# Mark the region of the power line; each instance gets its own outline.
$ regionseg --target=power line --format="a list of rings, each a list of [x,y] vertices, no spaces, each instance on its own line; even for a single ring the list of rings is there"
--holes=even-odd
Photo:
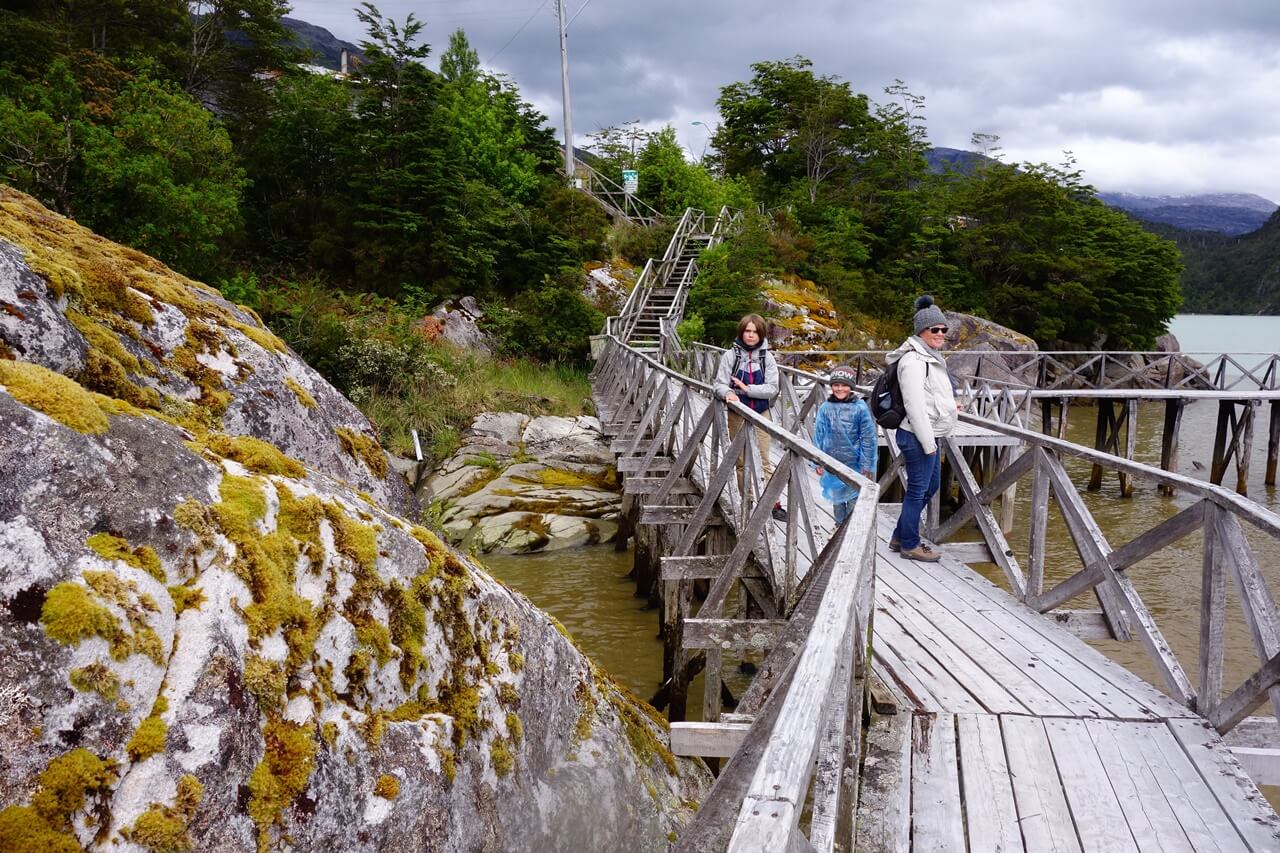
[[[591,0],[586,0],[583,4],[573,16],[569,20],[565,26],[571,25],[574,20],[579,16],[586,7],[590,4]]]
[[[532,21],[545,7],[548,0],[542,0],[542,2],[529,17],[516,31],[499,50],[488,59],[484,64],[491,65],[505,50],[524,30]]]

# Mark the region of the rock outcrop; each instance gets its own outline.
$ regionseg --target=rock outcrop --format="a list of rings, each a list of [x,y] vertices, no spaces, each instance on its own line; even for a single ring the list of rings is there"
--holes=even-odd
[[[437,306],[429,317],[423,319],[424,328],[430,326],[428,338],[434,339],[441,338],[462,349],[488,354],[492,352],[488,336],[482,331],[479,325],[484,316],[483,311],[474,297],[468,295],[455,300],[450,300]]]
[[[620,487],[610,452],[596,418],[584,416],[573,418],[548,416],[533,418],[514,413],[487,413],[477,417],[464,437],[464,447],[439,467],[428,482],[428,494],[450,539],[483,552],[514,553],[559,549],[613,540],[621,503]]]
[[[661,720],[588,662],[553,621],[399,512],[406,500],[360,414],[246,312],[136,252],[105,242],[7,188],[0,193],[0,388],[0,738],[0,850],[296,850],[303,851],[660,850],[711,782],[704,768],[667,751]]]
[[[839,319],[832,303],[813,282],[791,275],[780,278],[764,278],[761,287],[764,297],[764,311],[770,322],[770,345],[776,349],[817,350],[828,348],[839,332]]]
[[[1035,352],[1038,348],[1033,339],[1011,329],[977,316],[954,312],[945,312],[948,328],[946,343],[948,371],[952,377],[961,380],[983,379],[1017,386],[1034,385],[1036,381],[1036,372],[1027,358],[1014,355],[1001,357],[1000,353]]]

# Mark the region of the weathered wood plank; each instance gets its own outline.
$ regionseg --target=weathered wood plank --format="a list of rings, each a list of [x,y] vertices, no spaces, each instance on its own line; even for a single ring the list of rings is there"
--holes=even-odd
[[[938,546],[937,550],[944,554],[965,564],[988,563],[995,562],[990,549],[985,542],[948,542]]]
[[[912,850],[946,853],[965,849],[965,828],[962,813],[954,714],[918,714],[913,717],[911,785]]]
[[[910,850],[911,740],[912,714],[899,714],[894,716],[875,718],[868,730],[853,848],[860,853],[906,853]]]
[[[1045,615],[1052,621],[1081,639],[1098,641],[1111,639],[1110,630],[1104,614],[1097,610],[1058,610]]]
[[[957,716],[960,776],[963,782],[963,794],[969,850],[997,853],[1010,853],[1024,850],[1014,796],[998,718],[991,715],[965,715]]]
[[[749,620],[706,618],[690,618],[684,620],[684,644],[687,649],[712,649],[734,652],[765,652],[776,644],[786,627],[786,620]]]
[[[670,738],[671,750],[674,754],[682,756],[718,757],[725,758],[732,757],[741,746],[750,728],[750,723],[706,722],[676,722],[670,724]]]
[[[985,579],[966,569],[953,573],[940,563],[937,571],[905,573],[889,562],[879,563],[877,585],[903,590],[903,584],[913,584],[939,606],[950,609],[976,639],[967,642],[984,642],[1076,716],[1115,716],[1128,719],[1153,719],[1153,711],[1188,713],[1149,685],[1073,637],[1050,624]],[[1134,692],[1135,696],[1116,685],[1120,683]]]
[[[1094,744],[1081,720],[1054,718],[1044,720],[1044,725],[1054,757],[1062,787],[1072,814],[1076,834],[1083,850],[1104,853],[1138,850],[1125,814],[1115,795]]]
[[[1202,845],[1193,833],[1196,820],[1203,825],[1203,830],[1219,849],[1267,851],[1280,849],[1280,820],[1266,803],[1252,781],[1202,720],[1170,720],[1159,734],[1150,734],[1145,755],[1158,757],[1169,768],[1168,776],[1162,777],[1167,789],[1180,793],[1183,805],[1174,809],[1196,847],[1213,848],[1207,843]]]
[[[1183,829],[1160,780],[1148,765],[1144,754],[1145,740],[1135,736],[1136,727],[1161,725],[1157,723],[1137,723],[1108,720],[1087,720],[1084,725],[1106,771],[1109,785],[1121,806],[1130,832],[1139,849],[1147,853],[1190,853],[1194,848]]]
[[[1000,719],[1006,754],[1023,836],[1027,851],[1053,851],[1059,853],[1082,850],[1059,778],[1057,766],[1042,721],[1036,718],[1009,715]]]
[[[983,505],[978,502],[979,489],[971,471],[965,465],[954,461],[963,458],[954,438],[947,437],[942,442],[953,462],[952,469],[955,474],[968,503],[973,503],[975,517],[989,546],[994,560],[1001,569],[1018,598],[1026,595],[1026,580],[1000,527],[989,505]],[[1020,465],[1024,468],[1032,462],[1028,457],[1024,464],[1021,459],[1010,470]]]
[[[926,650],[983,708],[992,713],[1026,713],[1028,709],[1014,694],[1010,686],[987,672],[980,662],[970,658],[968,648],[958,645],[950,632],[929,620],[942,616],[935,611],[927,614],[916,609],[898,596],[893,589],[885,589],[877,595],[876,631],[879,636],[889,638],[894,632],[888,621],[881,621],[883,616],[889,616],[896,627]],[[1022,687],[1028,680],[1013,672]],[[932,690],[937,697],[943,698],[938,690]]]
[[[1229,513],[1217,513],[1215,519],[1215,549],[1228,568],[1240,596],[1243,614],[1260,659],[1267,660],[1280,654],[1280,615],[1266,581],[1262,574],[1238,520]],[[1270,691],[1273,709],[1280,716],[1280,687]]]
[[[623,493],[628,495],[647,496],[655,494],[663,484],[663,479],[656,477],[627,477],[623,483]],[[678,478],[667,491],[667,494],[685,495],[690,494],[699,494],[700,490],[693,482],[685,478]]]
[[[901,663],[901,668],[891,665],[890,670],[901,679],[902,670],[909,670],[911,679],[923,684],[927,693],[937,704],[936,712],[953,712],[980,713],[986,710],[980,701],[970,693],[968,687],[949,671],[945,665],[936,660],[918,639],[903,629],[890,613],[878,606],[875,616],[873,652],[887,662],[890,649]]]

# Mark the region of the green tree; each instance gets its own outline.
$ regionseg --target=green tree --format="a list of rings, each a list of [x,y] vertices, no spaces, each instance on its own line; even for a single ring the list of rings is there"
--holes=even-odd
[[[1038,164],[1009,165],[992,161],[971,178],[953,184],[951,234],[947,240],[950,259],[970,278],[966,293],[972,307],[995,321],[1032,335],[1040,344],[1108,348],[1148,347],[1162,331],[1180,303],[1178,281],[1181,265],[1175,245],[1147,233],[1122,213],[1111,211],[1098,202],[1070,160],[1061,167]]]
[[[674,127],[668,126],[650,135],[637,159],[636,167],[639,173],[639,197],[657,210],[677,217],[689,206],[714,214],[724,205],[741,208],[751,205],[750,194],[745,182],[733,178],[718,180],[702,165],[688,162],[682,147],[677,141]]]
[[[128,85],[114,103],[110,122],[87,127],[82,158],[83,176],[77,206],[81,219],[92,228],[157,257],[191,275],[209,275],[217,269],[226,244],[235,237],[241,225],[239,203],[245,180],[232,151],[230,138],[214,116],[173,86],[141,77]]]
[[[722,117],[712,141],[725,175],[746,177],[757,197],[772,205],[796,192],[813,204],[829,188],[837,194],[846,186],[872,126],[867,97],[852,92],[848,83],[831,76],[817,76],[812,70],[812,62],[803,57],[752,64],[753,79],[724,87],[717,102]]]

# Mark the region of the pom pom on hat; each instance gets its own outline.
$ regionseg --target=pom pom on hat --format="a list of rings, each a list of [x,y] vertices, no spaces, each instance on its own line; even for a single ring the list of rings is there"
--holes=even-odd
[[[917,312],[935,304],[933,298],[929,295],[922,295],[915,300],[914,308]]]

